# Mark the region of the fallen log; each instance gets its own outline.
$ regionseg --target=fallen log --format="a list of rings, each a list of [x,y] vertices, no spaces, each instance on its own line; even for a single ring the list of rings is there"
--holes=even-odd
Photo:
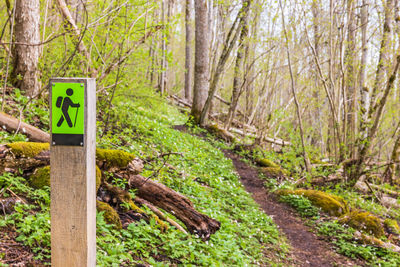
[[[182,99],[175,95],[171,95],[170,97],[175,101],[179,104],[177,105],[181,105],[185,107],[191,108],[192,104],[183,99]]]
[[[360,240],[365,244],[372,245],[382,248],[390,250],[394,252],[400,253],[400,247],[394,244],[388,242],[384,242],[375,237],[364,234],[358,231],[357,230],[354,234],[355,237]]]
[[[20,120],[2,112],[0,112],[0,126],[6,131],[11,133],[20,132],[28,137],[29,140],[36,142],[42,142],[44,143],[49,142],[50,138],[49,134],[33,126],[23,122]]]
[[[137,196],[134,200],[135,202],[140,204],[140,205],[148,207],[152,212],[153,212],[161,219],[168,222],[171,225],[175,227],[182,232],[186,234],[187,234],[186,230],[183,227],[173,220],[169,218],[161,211],[156,207],[147,201],[138,197]]]
[[[139,175],[131,175],[127,177],[129,186],[137,189],[136,195],[144,199],[168,212],[172,213],[173,215],[184,223],[190,233],[195,234],[205,240],[209,239],[210,235],[216,232],[220,227],[220,222],[207,216],[197,211],[193,206],[189,199],[177,192],[169,188],[164,185],[151,180]]]
[[[291,144],[290,142],[282,140],[282,139],[277,138],[273,138],[264,136],[262,140],[260,141],[263,141],[277,145],[282,146],[290,146]],[[231,128],[230,131],[237,134],[244,135],[243,131],[239,129],[235,128]],[[257,138],[257,136],[256,134],[248,133],[245,135],[248,137]]]
[[[396,198],[400,197],[400,192],[396,191],[377,185],[370,183],[369,182],[370,187],[377,190],[387,194]],[[360,179],[354,186],[355,188],[364,193],[368,193],[369,190],[367,185],[366,185],[364,181],[360,181]]]

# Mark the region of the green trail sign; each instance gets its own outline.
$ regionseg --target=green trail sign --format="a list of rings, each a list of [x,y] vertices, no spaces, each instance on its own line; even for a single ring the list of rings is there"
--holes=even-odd
[[[51,124],[52,128],[52,145],[60,145],[83,146],[84,134],[84,129],[85,85],[84,83],[56,82],[51,83],[51,116],[52,120]]]

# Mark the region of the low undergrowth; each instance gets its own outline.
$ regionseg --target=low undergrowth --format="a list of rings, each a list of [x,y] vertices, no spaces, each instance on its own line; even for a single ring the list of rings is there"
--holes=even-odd
[[[390,250],[370,245],[363,244],[363,241],[355,237],[355,229],[346,225],[341,224],[330,217],[326,216],[305,197],[296,195],[287,195],[279,197],[281,201],[287,203],[291,206],[303,217],[308,219],[307,224],[311,226],[317,233],[335,246],[337,252],[348,257],[355,259],[360,259],[367,262],[372,266],[400,266],[400,255],[397,253]]]
[[[283,258],[288,248],[271,219],[261,211],[240,183],[231,161],[226,158],[215,146],[225,146],[221,143],[212,144],[192,135],[174,130],[173,125],[182,124],[187,121],[187,116],[180,113],[157,96],[143,91],[130,96],[117,97],[111,112],[98,121],[98,147],[120,149],[134,154],[145,160],[145,168],[142,174],[160,182],[188,197],[199,211],[221,222],[221,229],[205,242],[195,235],[186,235],[172,227],[164,233],[153,219],[148,223],[142,221],[131,224],[125,229],[117,230],[105,222],[102,213],[97,213],[97,265],[102,266],[131,266],[136,263],[146,263],[156,266],[165,266],[175,264],[203,266],[247,266],[265,263],[273,264]],[[16,210],[12,215],[0,216],[0,226],[15,229],[18,233],[18,241],[31,248],[36,258],[48,263],[50,256],[50,247],[49,188],[38,190],[31,188],[26,180],[17,174],[4,173],[0,177],[0,199],[11,195],[10,191],[26,200],[16,205]],[[266,259],[265,253],[274,255],[274,259]],[[0,143],[10,141],[5,137]],[[202,132],[195,127],[193,131]]]
[[[317,189],[333,195],[339,196],[346,201],[351,210],[359,210],[369,212],[378,216],[383,220],[387,218],[400,221],[400,210],[395,208],[389,208],[385,207],[373,196],[357,192],[353,189],[349,188],[343,183],[330,184],[315,186],[311,183],[313,177],[326,177],[335,173],[339,168],[339,166],[330,165],[325,167],[316,167],[312,169],[311,173],[305,173],[301,156],[294,145],[282,149],[281,153],[276,153],[272,151],[266,151],[258,147],[251,151],[241,150],[240,154],[259,166],[260,159],[264,159],[272,164],[276,164],[280,168],[286,169],[289,175],[277,177],[271,177],[270,173],[265,173],[261,167],[260,168],[261,177],[265,178],[265,185],[270,191],[285,190],[291,191],[296,189],[296,187],[310,189]],[[312,201],[302,195],[287,194],[279,196],[280,201],[287,203],[291,206],[306,220],[306,224],[310,225],[315,232],[320,235],[335,246],[337,252],[346,256],[364,261],[370,266],[400,266],[400,254],[391,250],[369,244],[355,233],[358,231],[348,225],[341,223],[339,218],[328,216],[320,208],[313,205]],[[396,239],[392,241],[383,236],[381,239],[385,242],[394,242],[396,245]],[[318,153],[310,151],[312,156],[318,159]],[[318,160],[314,160],[321,164]]]

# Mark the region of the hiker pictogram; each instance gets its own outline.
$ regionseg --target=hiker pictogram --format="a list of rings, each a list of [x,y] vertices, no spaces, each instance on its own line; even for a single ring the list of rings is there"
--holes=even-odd
[[[63,123],[65,119],[67,123],[70,128],[75,127],[78,115],[80,104],[78,103],[73,103],[69,96],[73,96],[74,91],[70,88],[66,89],[66,93],[68,96],[63,98],[64,97],[60,96],[57,98],[56,105],[57,108],[61,108],[62,114],[57,124],[57,127],[60,127]],[[77,108],[76,110],[74,123],[73,125],[68,111],[70,107]]]

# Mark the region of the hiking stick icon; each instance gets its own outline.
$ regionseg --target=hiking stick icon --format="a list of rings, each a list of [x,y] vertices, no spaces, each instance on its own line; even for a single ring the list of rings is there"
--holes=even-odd
[[[62,96],[58,96],[56,103],[56,107],[61,108],[62,114],[57,124],[57,127],[60,127],[63,123],[65,119],[67,123],[70,128],[75,127],[76,127],[76,123],[79,109],[80,105],[79,103],[73,103],[69,96],[72,96],[74,91],[70,88],[66,89],[66,93],[68,96],[63,98]],[[71,119],[69,115],[68,110],[71,107],[76,107],[77,109],[75,117],[74,126],[72,123]]]

